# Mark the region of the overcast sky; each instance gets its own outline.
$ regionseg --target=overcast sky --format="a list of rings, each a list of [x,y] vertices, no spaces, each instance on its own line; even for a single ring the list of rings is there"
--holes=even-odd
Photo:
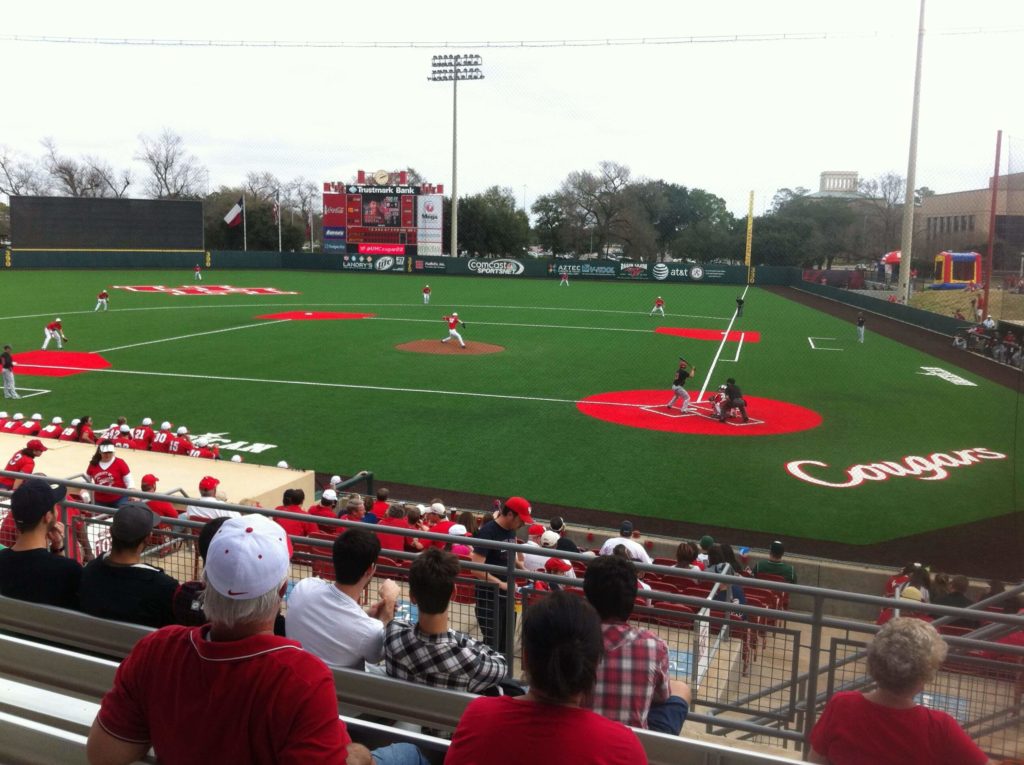
[[[856,170],[865,178],[889,171],[906,174],[918,11],[918,0],[860,0],[854,4],[817,0],[752,0],[612,2],[341,2],[233,3],[187,0],[163,3],[56,1],[5,4],[0,39],[5,71],[0,143],[31,156],[40,154],[39,140],[50,135],[65,154],[99,154],[117,167],[132,165],[140,133],[178,132],[209,171],[211,186],[239,184],[247,171],[271,171],[286,181],[301,174],[314,181],[347,180],[358,170],[415,168],[431,182],[451,185],[452,86],[427,80],[432,54],[470,52],[482,54],[486,80],[459,85],[459,196],[497,185],[512,187],[521,205],[555,189],[568,173],[611,160],[629,166],[635,177],[659,178],[721,195],[734,213],[743,214],[750,189],[760,213],[779,187],[817,188],[823,170]],[[1024,141],[1024,102],[1019,91],[1024,28],[1024,3],[1019,0],[928,0],[917,183],[942,192],[984,186],[992,168],[997,128]],[[246,41],[422,43],[419,47],[248,48],[73,44],[13,41],[11,35]],[[717,42],[496,47],[506,42],[764,35],[828,33],[824,39]]]

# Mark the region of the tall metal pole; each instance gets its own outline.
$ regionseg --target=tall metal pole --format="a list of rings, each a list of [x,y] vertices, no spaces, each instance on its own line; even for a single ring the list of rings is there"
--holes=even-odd
[[[989,231],[986,252],[982,267],[983,295],[983,313],[981,319],[992,312],[989,303],[991,275],[992,271],[999,181],[999,176],[1001,156],[1002,130],[998,130],[997,135],[994,170],[991,185],[991,194],[989,224]],[[1009,191],[1009,177],[1007,187]]]
[[[276,193],[275,209],[278,227],[279,252],[282,252],[282,220],[280,204],[280,189],[278,189]]]
[[[452,147],[452,209],[450,255],[457,258],[459,253],[458,244],[458,207],[457,184],[457,85],[459,78],[459,57],[455,56],[453,60],[453,124]]]
[[[901,237],[901,256],[899,274],[898,294],[904,304],[909,303],[913,232],[914,233],[916,170],[920,93],[923,56],[925,9],[925,0],[920,1],[917,52],[914,85],[907,178]]]

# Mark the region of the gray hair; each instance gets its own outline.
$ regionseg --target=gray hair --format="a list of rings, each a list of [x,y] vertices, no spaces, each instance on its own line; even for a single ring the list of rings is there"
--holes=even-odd
[[[201,594],[201,607],[207,618],[212,623],[226,627],[233,628],[247,624],[263,623],[274,619],[279,611],[281,603],[280,590],[287,581],[287,576],[277,585],[262,595],[255,598],[241,600],[227,597],[218,592],[209,581],[204,570],[203,581],[205,588]]]
[[[947,646],[933,626],[921,619],[902,617],[887,622],[877,634],[867,648],[867,660],[868,672],[880,688],[901,695],[912,695],[934,678],[947,653]]]

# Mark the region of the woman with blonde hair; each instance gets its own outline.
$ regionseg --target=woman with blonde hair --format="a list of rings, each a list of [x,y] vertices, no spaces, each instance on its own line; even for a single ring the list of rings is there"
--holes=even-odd
[[[946,656],[947,646],[934,628],[923,620],[903,617],[890,620],[877,634],[867,648],[867,668],[876,688],[865,693],[854,691],[838,692],[829,700],[810,737],[810,762],[827,765],[916,765],[987,765],[992,762],[949,714],[918,704],[915,698],[935,676]]]

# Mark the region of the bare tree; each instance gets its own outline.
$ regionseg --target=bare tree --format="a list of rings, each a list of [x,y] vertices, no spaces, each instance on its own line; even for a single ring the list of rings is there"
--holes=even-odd
[[[906,189],[906,181],[904,177],[894,172],[887,172],[873,179],[862,181],[859,185],[859,190],[870,210],[869,216],[874,224],[877,233],[879,248],[892,249],[899,247],[902,218]]]
[[[157,199],[177,199],[198,197],[202,192],[208,177],[207,171],[195,155],[187,153],[182,137],[168,129],[164,129],[159,136],[151,137],[143,134],[139,136],[140,148],[135,158],[144,163],[151,175],[146,183],[146,193]]]
[[[0,146],[0,194],[9,196],[30,195],[47,195],[50,190],[50,184],[49,177],[33,162],[22,158],[6,146]]]
[[[127,169],[117,171],[107,162],[96,157],[86,156],[83,161],[90,169],[99,187],[98,196],[121,198],[125,197],[128,189],[134,180],[131,171]]]
[[[271,202],[275,200],[278,192],[282,187],[281,181],[276,176],[269,172],[251,172],[247,173],[244,188],[245,192],[257,201],[264,202]]]
[[[66,155],[61,155],[53,138],[46,137],[41,142],[45,150],[43,163],[55,185],[56,191],[61,195],[73,197],[90,197],[103,196],[100,192],[101,186],[100,182],[91,168],[86,164]]]
[[[305,217],[309,212],[315,210],[316,204],[320,197],[320,187],[315,183],[301,176],[289,181],[285,186],[286,196],[290,204],[294,204]]]
[[[593,229],[596,251],[600,252],[610,238],[621,238],[628,225],[628,217],[625,213],[628,203],[623,193],[631,181],[629,167],[608,161],[602,161],[597,172],[577,171],[571,172],[559,189],[559,195],[575,209],[567,210],[568,217]]]

